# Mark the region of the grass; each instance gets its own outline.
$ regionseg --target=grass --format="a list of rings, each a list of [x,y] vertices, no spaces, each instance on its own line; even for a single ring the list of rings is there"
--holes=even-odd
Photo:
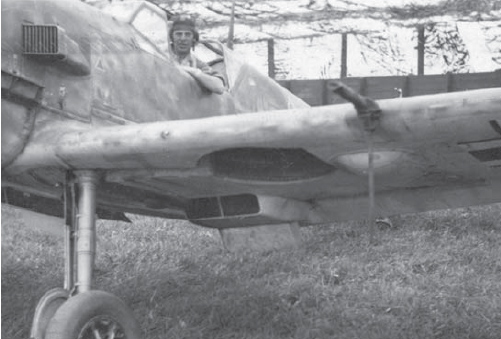
[[[201,228],[184,222],[132,216],[134,223],[98,222],[99,237],[96,276],[96,287],[116,294],[131,306],[140,322],[147,339],[182,338],[302,338],[498,338],[501,331],[501,204],[488,206],[393,217],[395,228],[379,230],[374,243],[370,243],[366,222],[351,222],[302,228],[303,246],[299,249],[260,253],[227,253],[222,248],[217,231]],[[46,289],[62,285],[62,241],[23,226],[8,209],[2,208],[2,333],[5,338],[27,338],[35,305]]]

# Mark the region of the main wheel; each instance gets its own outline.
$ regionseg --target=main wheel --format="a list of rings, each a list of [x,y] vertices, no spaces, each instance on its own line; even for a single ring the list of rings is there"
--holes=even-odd
[[[142,336],[140,327],[133,315],[132,311],[117,297],[109,293],[97,290],[82,293],[72,297],[59,308],[49,323],[46,332],[45,339],[140,339]]]

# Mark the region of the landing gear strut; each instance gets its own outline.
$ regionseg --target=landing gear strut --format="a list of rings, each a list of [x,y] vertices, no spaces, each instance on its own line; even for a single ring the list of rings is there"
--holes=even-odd
[[[96,187],[99,178],[95,171],[77,171],[68,175],[65,186],[65,221],[66,225],[65,236],[65,274],[64,289],[59,288],[51,290],[41,299],[36,309],[31,332],[31,337],[35,339],[96,339],[100,338],[117,339],[134,339],[142,337],[140,328],[131,311],[119,298],[107,292],[92,290],[92,278],[95,260],[96,244],[96,227],[95,223],[96,205]]]

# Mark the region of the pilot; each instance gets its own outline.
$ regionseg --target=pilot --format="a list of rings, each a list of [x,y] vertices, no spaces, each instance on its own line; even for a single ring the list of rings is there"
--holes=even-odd
[[[196,80],[205,89],[214,93],[221,94],[225,91],[224,77],[209,66],[204,62],[198,59],[192,52],[199,39],[199,34],[192,19],[186,16],[178,16],[173,21],[169,34],[171,49],[174,61],[176,62]]]

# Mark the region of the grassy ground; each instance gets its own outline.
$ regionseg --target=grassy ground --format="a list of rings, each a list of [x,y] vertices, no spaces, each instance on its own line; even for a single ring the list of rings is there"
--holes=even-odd
[[[222,251],[217,231],[200,228],[185,222],[175,222],[134,216],[134,224],[99,222],[99,233],[96,287],[116,294],[131,306],[141,323],[147,339],[184,338],[385,338],[498,338],[501,331],[501,204],[491,206],[429,213],[392,218],[396,228],[377,231],[375,244],[370,244],[366,223],[354,222],[304,228],[302,232],[304,245],[301,249],[264,253],[231,254]],[[23,226],[8,209],[2,208],[2,338],[28,338],[31,319],[37,301],[47,289],[62,285],[62,238],[55,238]]]

